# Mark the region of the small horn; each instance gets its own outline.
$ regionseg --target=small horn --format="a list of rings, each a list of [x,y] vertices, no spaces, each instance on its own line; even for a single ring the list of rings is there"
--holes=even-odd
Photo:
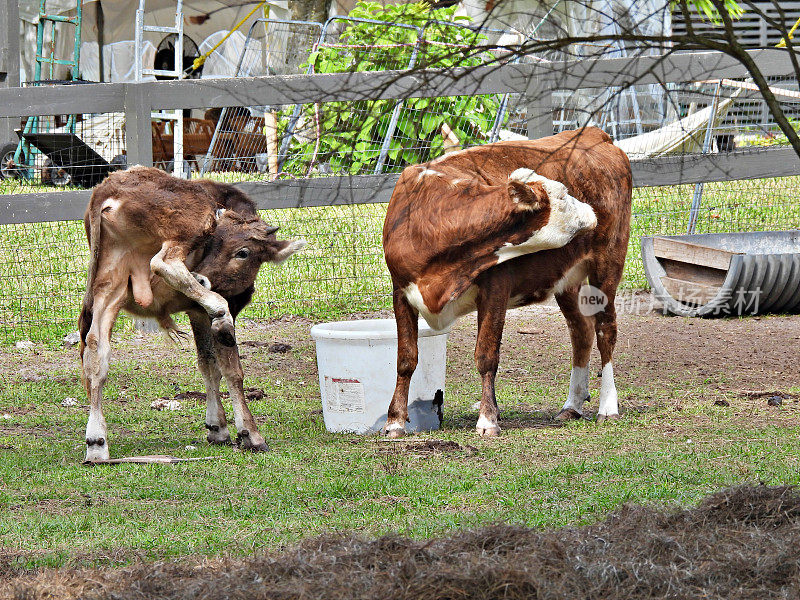
[[[270,235],[276,233],[279,229],[279,227],[277,226],[269,226],[266,231],[267,235]]]

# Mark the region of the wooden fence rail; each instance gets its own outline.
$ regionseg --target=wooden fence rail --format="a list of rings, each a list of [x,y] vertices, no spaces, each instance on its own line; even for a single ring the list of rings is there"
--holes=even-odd
[[[556,89],[626,87],[631,85],[676,83],[711,79],[748,77],[746,70],[737,60],[718,52],[692,52],[655,56],[559,62],[543,62],[442,70],[396,71],[130,83],[118,83],[0,89],[0,118],[78,113],[124,113],[128,164],[152,164],[150,114],[152,110],[238,106],[267,105],[507,93],[521,93],[528,107],[529,137],[546,136],[547,122],[540,113],[551,106],[542,100]],[[634,185],[642,187],[800,175],[800,160],[792,150],[786,147],[704,155],[684,155],[633,161]],[[247,182],[239,184],[263,209],[388,202],[397,174],[374,176],[355,176],[275,181],[270,183]],[[0,224],[81,220],[90,190],[15,194],[0,197]],[[768,49],[749,52],[765,76],[795,75],[787,50]]]

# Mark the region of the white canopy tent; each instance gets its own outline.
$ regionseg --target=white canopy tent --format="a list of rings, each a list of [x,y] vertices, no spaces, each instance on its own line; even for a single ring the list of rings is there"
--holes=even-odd
[[[83,0],[82,5],[81,78],[92,81],[134,81],[133,58],[135,19],[138,2],[134,0]],[[216,42],[242,21],[261,2],[252,0],[183,0],[184,34],[200,46],[213,35]],[[26,81],[33,79],[39,0],[20,0],[21,34],[21,80]],[[174,26],[177,2],[173,0],[145,0],[145,25]],[[242,45],[242,37],[234,34],[209,59],[209,70],[217,76],[234,76],[224,65],[216,65],[215,60],[230,63],[230,57],[236,50],[227,49],[226,44]],[[152,68],[156,48],[166,34],[146,33],[143,54],[146,66]],[[47,0],[47,11],[52,14],[75,15],[76,0]],[[289,19],[288,0],[267,0],[266,5],[270,19]],[[67,34],[56,37],[55,54],[60,57],[70,56],[73,41]],[[245,36],[255,20],[265,15],[259,8],[237,30]],[[254,31],[263,44],[269,34],[262,26]],[[103,47],[103,72],[101,78],[99,44],[101,40]],[[55,78],[65,78],[67,73],[63,70]],[[63,28],[62,31],[71,33],[71,29]]]

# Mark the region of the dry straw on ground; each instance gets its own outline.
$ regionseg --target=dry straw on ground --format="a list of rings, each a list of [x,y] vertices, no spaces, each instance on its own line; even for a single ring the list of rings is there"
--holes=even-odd
[[[521,527],[498,526],[456,533],[441,539],[417,541],[391,536],[372,541],[344,535],[311,539],[288,551],[260,557],[189,564],[140,564],[120,570],[52,571],[18,577],[0,586],[1,596],[29,600],[70,598],[135,600],[221,598],[236,600],[314,598],[337,599],[592,599],[697,598],[741,599],[800,598],[800,492],[791,487],[742,486],[719,492],[705,499],[696,509],[664,510],[624,505],[599,525],[542,532]]]

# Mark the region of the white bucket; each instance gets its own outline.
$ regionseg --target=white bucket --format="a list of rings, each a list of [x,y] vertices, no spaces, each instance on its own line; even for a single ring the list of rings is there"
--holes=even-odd
[[[388,407],[396,385],[397,343],[396,325],[393,318],[326,323],[312,327],[311,334],[316,343],[317,359],[324,420],[327,431],[365,434],[379,432],[386,423]],[[409,419],[406,428],[408,432],[437,430],[440,424],[445,378],[446,343],[449,330],[433,331],[424,321],[419,321],[419,354],[418,365],[411,379],[409,395]]]

